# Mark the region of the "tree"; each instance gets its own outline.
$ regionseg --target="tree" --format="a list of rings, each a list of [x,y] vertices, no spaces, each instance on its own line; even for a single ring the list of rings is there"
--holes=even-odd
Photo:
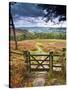
[[[16,38],[15,27],[13,21],[13,19],[11,11],[11,5],[15,5],[13,4],[15,3],[12,4],[10,1],[9,6],[9,29],[11,30],[10,26],[12,26],[14,36],[15,44],[15,49],[17,49],[17,42]]]
[[[54,24],[57,23],[52,20],[56,18],[59,16],[59,22],[67,20],[66,19],[66,6],[64,5],[55,5],[41,4],[36,5],[43,10],[44,10],[45,16],[44,14],[43,18],[46,17],[45,23],[46,21],[47,23],[50,19],[52,23],[53,21]]]

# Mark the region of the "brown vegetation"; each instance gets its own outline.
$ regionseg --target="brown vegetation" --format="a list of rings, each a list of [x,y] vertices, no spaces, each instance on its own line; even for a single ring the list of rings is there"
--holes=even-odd
[[[26,74],[28,74],[26,70],[26,66],[24,57],[22,56],[24,55],[20,55],[12,53],[10,55],[10,62],[9,63],[11,68],[10,69],[10,76],[11,74],[10,79],[10,83],[11,81],[10,86],[13,87],[28,87],[26,86],[31,87],[32,85],[32,84],[30,80],[28,80],[28,75]],[[37,44],[41,49],[42,47],[43,51],[48,52],[51,50],[55,52],[60,52],[62,48],[65,48],[66,44],[65,45],[65,41],[50,41],[50,42],[45,40],[45,41],[30,40],[26,40],[22,41],[18,41],[18,50],[14,50],[14,49],[15,45],[14,41],[11,41],[10,44],[10,50],[13,50],[16,52],[20,52],[24,50],[35,51],[37,50]],[[49,77],[48,84],[49,85],[53,85],[50,83],[54,83],[52,81],[53,81],[51,77]],[[57,83],[58,81],[60,85],[61,82],[62,85],[64,81],[65,82],[63,78],[63,76],[61,81],[61,78],[58,78],[57,80],[60,79],[60,82],[58,80]],[[56,80],[54,79],[54,82],[56,82]],[[54,74],[54,77],[53,78],[56,78]],[[58,76],[59,77],[59,73]]]

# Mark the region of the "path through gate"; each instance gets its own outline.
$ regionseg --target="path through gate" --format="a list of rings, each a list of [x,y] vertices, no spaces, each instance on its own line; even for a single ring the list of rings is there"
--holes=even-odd
[[[58,55],[57,54],[55,55],[53,54],[53,52],[51,52],[49,54],[32,54],[29,52],[28,51],[24,51],[25,61],[27,65],[27,70],[31,72],[31,71],[50,71],[52,73],[53,69],[57,70],[58,67],[58,72],[61,68],[63,68],[64,65],[63,64],[64,64],[65,60],[62,60],[62,63],[61,64],[55,64],[53,62],[54,61],[54,58],[56,56],[56,57],[62,57],[62,59],[64,59],[65,56],[64,56],[65,54],[64,54],[65,52],[64,52],[64,48],[62,52],[64,53],[62,55]],[[64,61],[64,62],[63,62]],[[63,64],[62,63],[63,63]]]
[[[29,65],[30,71],[48,71],[50,68],[50,62],[49,58],[50,60],[50,55],[42,54],[30,54],[29,59]],[[52,59],[51,62],[52,64]],[[52,67],[51,66],[51,68],[52,68]]]

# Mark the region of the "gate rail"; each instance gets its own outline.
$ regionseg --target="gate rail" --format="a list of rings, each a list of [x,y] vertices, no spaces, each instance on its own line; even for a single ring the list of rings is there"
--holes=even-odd
[[[53,71],[53,67],[61,67],[64,72],[65,65],[64,65],[66,61],[64,60],[66,60],[65,55],[66,50],[64,47],[62,50],[62,55],[56,54],[55,54],[52,52],[51,52],[48,54],[32,54],[28,51],[23,51],[23,53],[12,51],[10,53],[18,54],[19,55],[23,55],[25,59],[25,63],[27,64],[26,67],[27,65],[27,69],[29,72],[34,71],[50,71],[51,74]],[[62,64],[60,65],[55,65],[53,64],[54,58],[54,56],[60,57],[58,56],[62,57]],[[46,58],[44,58],[44,60],[39,59],[38,61],[35,57],[37,57],[38,56],[46,56]],[[32,65],[37,66],[35,69],[31,67]],[[46,65],[49,67],[48,69],[43,66]],[[30,63],[33,61],[37,62],[37,64],[35,63]],[[47,62],[48,61],[49,63],[44,64],[44,62]],[[38,68],[40,65],[42,68],[43,69]],[[31,58],[32,58],[32,59],[31,60]],[[48,58],[49,58],[50,59],[48,59]],[[40,64],[40,62],[41,62],[41,63]]]
[[[49,54],[32,54],[30,52],[27,51],[24,51],[23,55],[24,53],[25,61],[27,63],[27,70],[29,70],[30,73],[31,71],[50,71],[51,74],[53,72],[53,67],[56,67],[57,68],[57,67],[63,68],[64,69],[64,63],[65,63],[65,51],[67,50],[64,48],[62,49],[62,55],[59,55],[59,54],[53,54],[53,52],[51,52]],[[62,57],[63,60],[62,60],[62,64],[61,65],[55,65],[53,64],[54,59],[53,58],[54,58],[54,56],[57,56],[57,57]],[[41,60],[41,59],[38,60],[35,57],[37,57],[37,56],[46,56],[46,58],[44,60]],[[48,65],[49,67],[48,69],[44,68],[44,65]],[[34,65],[34,66],[37,65],[37,67],[35,69],[30,66]],[[48,61],[49,62],[49,64],[43,64],[43,62],[47,62]],[[37,62],[37,64],[36,63],[34,63],[33,64],[31,63],[33,61]],[[38,67],[41,66],[43,69],[40,69]],[[46,59],[49,58],[49,60]],[[33,58],[31,59],[31,58]],[[32,59],[34,59],[32,60]],[[40,63],[40,62],[42,62]]]

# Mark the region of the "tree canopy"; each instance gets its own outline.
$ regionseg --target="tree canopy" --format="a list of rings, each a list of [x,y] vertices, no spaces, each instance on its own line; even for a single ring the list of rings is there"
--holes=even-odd
[[[45,15],[43,16],[47,18],[46,21],[47,22],[50,20],[54,22],[55,23],[53,20],[54,18],[59,17],[59,23],[61,21],[65,21],[66,19],[66,6],[64,5],[54,5],[42,4],[38,4],[38,7],[41,8],[43,9],[41,10],[45,10]]]

